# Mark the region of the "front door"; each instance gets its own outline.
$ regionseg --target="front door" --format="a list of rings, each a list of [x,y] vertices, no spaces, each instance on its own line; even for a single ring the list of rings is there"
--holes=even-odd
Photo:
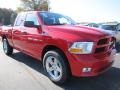
[[[25,41],[23,44],[25,52],[29,53],[28,54],[33,56],[34,57],[39,57],[42,43],[43,43],[42,40],[43,42],[42,37],[42,29],[38,28],[40,29],[33,27],[25,27],[24,25],[24,28],[22,32],[22,37]],[[32,13],[28,13],[26,17],[25,21],[33,21],[35,25],[39,25],[40,27],[37,16],[36,15]]]

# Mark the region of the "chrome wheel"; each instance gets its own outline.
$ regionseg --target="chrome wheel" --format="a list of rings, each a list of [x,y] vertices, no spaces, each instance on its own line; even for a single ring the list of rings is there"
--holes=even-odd
[[[48,56],[50,57],[47,57],[45,66],[46,68],[46,70],[48,74],[51,78],[51,79],[55,81],[59,81],[61,79],[62,75],[62,66],[59,60],[56,58],[52,56]]]
[[[5,38],[3,41],[3,49],[6,54],[8,50],[7,42]]]

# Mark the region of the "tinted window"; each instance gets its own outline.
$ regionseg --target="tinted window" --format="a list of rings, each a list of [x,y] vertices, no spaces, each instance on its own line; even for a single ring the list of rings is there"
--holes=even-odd
[[[119,23],[116,27],[116,30],[119,31],[120,31],[120,25]]]
[[[34,14],[30,13],[28,15],[27,13],[26,21],[33,21],[35,25],[39,25],[37,18]]]
[[[115,27],[117,26],[113,25],[102,25],[102,29],[109,30],[115,30]]]
[[[23,26],[24,24],[25,19],[26,15],[27,14],[22,13],[20,14],[19,14],[16,20],[15,26]]]

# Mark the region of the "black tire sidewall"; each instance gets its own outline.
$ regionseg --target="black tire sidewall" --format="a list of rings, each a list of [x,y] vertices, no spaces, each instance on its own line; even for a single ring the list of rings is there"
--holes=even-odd
[[[52,81],[57,84],[62,84],[67,81],[68,77],[69,77],[68,70],[67,66],[64,59],[65,59],[60,53],[59,51],[49,51],[44,55],[43,62],[43,66],[45,71],[47,75],[50,79]],[[52,56],[58,59],[62,66],[62,76],[58,81],[54,81],[51,77],[46,70],[46,59],[50,56]]]
[[[5,41],[7,45],[7,51],[4,50],[4,45],[3,47],[4,53],[7,55],[11,55],[13,53],[13,49],[9,44],[7,40],[7,39],[4,38],[3,41],[3,46]]]

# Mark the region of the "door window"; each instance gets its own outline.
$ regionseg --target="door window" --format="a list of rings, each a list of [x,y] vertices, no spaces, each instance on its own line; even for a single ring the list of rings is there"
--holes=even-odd
[[[37,18],[34,14],[30,13],[28,15],[27,13],[26,21],[33,21],[35,25],[39,25]]]
[[[25,19],[26,15],[25,13],[20,13],[22,14],[19,14],[16,20],[15,25],[16,26],[23,26],[24,24]]]

